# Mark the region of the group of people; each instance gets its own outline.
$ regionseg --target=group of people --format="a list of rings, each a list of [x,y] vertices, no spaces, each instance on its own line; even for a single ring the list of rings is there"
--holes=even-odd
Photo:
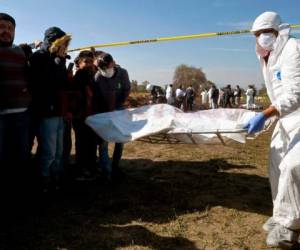
[[[186,111],[192,111],[194,108],[195,91],[192,85],[189,85],[185,90],[181,84],[174,92],[173,87],[173,86],[171,83],[167,88],[166,92],[167,102],[168,104],[176,106],[178,108],[182,109]]]
[[[5,183],[15,187],[22,183],[25,178],[32,169],[31,151],[36,137],[38,143],[35,160],[40,178],[41,188],[44,192],[57,189],[61,186],[66,175],[66,169],[69,164],[72,143],[71,132],[72,127],[75,133],[76,164],[78,176],[94,177],[100,168],[101,168],[109,178],[118,178],[122,173],[118,166],[122,155],[123,145],[118,143],[115,146],[111,162],[108,153],[108,143],[97,136],[85,123],[86,117],[93,114],[123,109],[126,100],[130,92],[130,83],[127,71],[115,63],[111,55],[102,51],[88,50],[81,51],[74,61],[66,68],[67,50],[72,37],[57,27],[50,27],[45,32],[43,41],[33,53],[29,45],[17,46],[13,44],[16,23],[13,17],[5,13],[0,13],[0,148],[1,184]],[[100,158],[98,162],[97,155],[98,147]],[[75,70],[71,67],[75,64]]]
[[[116,64],[111,55],[105,52],[89,51],[81,51],[75,61],[76,71],[74,75],[66,69],[67,48],[72,37],[57,27],[52,27],[46,30],[44,40],[39,49],[33,53],[21,49],[13,44],[16,24],[14,18],[5,13],[0,13],[0,162],[1,172],[0,179],[1,191],[19,187],[26,177],[34,136],[38,142],[37,157],[38,167],[44,190],[59,186],[64,173],[64,167],[68,160],[70,149],[70,131],[71,123],[75,131],[76,143],[76,161],[90,173],[95,172],[97,146],[100,147],[100,165],[110,173],[117,168],[122,152],[123,145],[116,143],[112,163],[109,163],[107,142],[96,136],[84,122],[87,115],[121,109],[131,89],[127,71]],[[298,41],[290,36],[290,26],[281,22],[280,16],[274,12],[265,12],[255,20],[251,32],[256,36],[256,51],[262,68],[268,94],[271,101],[271,106],[254,116],[244,127],[250,134],[263,130],[266,119],[277,115],[278,121],[271,140],[269,173],[273,202],[273,214],[263,227],[268,233],[267,246],[291,249],[297,245],[300,226],[300,159],[299,155],[300,145],[300,46]],[[169,85],[166,97],[168,103],[181,107],[182,100],[186,100],[191,110],[195,92],[191,86],[184,91],[181,86],[174,92]],[[222,106],[228,107],[232,106],[232,97],[235,104],[239,104],[241,94],[236,87],[237,95],[228,85],[224,90]],[[212,108],[216,108],[217,92],[211,87]],[[219,90],[218,98],[222,95]],[[249,95],[254,95],[250,90]]]
[[[202,103],[204,104],[208,103],[209,104],[209,108],[214,109],[219,108],[217,107],[228,108],[238,108],[246,106],[245,107],[248,109],[253,109],[254,107],[254,100],[256,93],[255,87],[252,85],[250,85],[245,94],[246,96],[246,103],[244,106],[241,103],[241,99],[243,94],[241,89],[239,85],[236,85],[236,88],[234,89],[231,88],[231,85],[227,85],[226,87],[222,88],[218,88],[214,85],[213,84],[209,90],[205,90],[201,93],[202,99]]]
[[[235,89],[232,89],[230,84],[223,88],[217,88],[213,83],[209,89],[209,90],[204,89],[200,94],[201,98],[202,108],[206,108],[215,109],[219,107],[226,108],[240,108],[255,109],[256,107],[255,102],[256,90],[254,85],[249,85],[245,93],[246,99],[246,104],[241,105],[241,99],[243,94],[241,89],[238,84]],[[152,98],[150,104],[165,103],[172,105],[185,111],[191,111],[195,110],[195,104],[196,92],[192,85],[189,85],[185,90],[182,85],[175,89],[173,88],[173,84],[168,85],[165,91],[161,86],[159,86],[149,84],[146,89],[150,92]]]
[[[217,107],[227,108],[231,108],[236,105],[236,102],[240,102],[241,92],[238,85],[237,86],[237,91],[233,92],[231,88],[231,85],[228,85],[224,88],[218,88],[214,85],[211,85],[210,89],[207,91],[206,89],[201,92],[202,105],[206,106],[208,104],[209,108],[214,109],[219,108]]]
[[[191,85],[185,89],[184,89],[182,85],[175,89],[172,84],[168,85],[166,89],[164,90],[161,86],[149,84],[146,86],[146,90],[150,91],[151,97],[151,104],[166,103],[170,105],[172,105],[185,111],[191,111],[194,109],[194,105],[195,91],[192,85]]]

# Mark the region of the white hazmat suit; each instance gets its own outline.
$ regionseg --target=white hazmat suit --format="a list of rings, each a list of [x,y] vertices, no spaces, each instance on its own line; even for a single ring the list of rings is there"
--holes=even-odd
[[[266,12],[254,21],[252,32],[259,30],[272,28],[280,32],[271,52],[267,64],[263,58],[259,56],[268,95],[272,104],[279,112],[280,116],[272,136],[270,152],[270,156],[269,175],[271,186],[273,202],[273,217],[275,222],[285,227],[292,229],[300,229],[300,46],[299,41],[289,36],[290,29],[289,25],[281,23],[280,17],[271,12]]]
[[[248,88],[245,94],[246,94],[246,105],[247,109],[253,108],[254,102],[254,90],[252,88]]]

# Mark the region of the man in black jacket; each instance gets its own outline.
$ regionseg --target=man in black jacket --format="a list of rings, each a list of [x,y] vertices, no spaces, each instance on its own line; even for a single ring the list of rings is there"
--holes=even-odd
[[[124,109],[124,104],[130,92],[130,82],[129,77],[127,71],[116,64],[110,54],[104,53],[97,58],[98,62],[98,71],[95,76],[95,91],[94,95],[95,105],[95,112],[98,113],[109,112]],[[108,150],[108,142],[103,142],[101,146],[100,161],[101,167],[113,178],[118,177],[121,173],[119,167],[119,163],[122,156],[123,147],[123,143],[116,143],[115,146],[111,164],[109,163]]]
[[[64,112],[63,101],[63,93],[68,84],[68,76],[66,66],[66,53],[71,37],[57,27],[51,27],[45,31],[44,41],[40,50],[36,51],[30,59],[31,69],[31,88],[33,100],[32,108],[35,115],[39,122],[38,136],[39,152],[39,165],[43,179],[43,186],[45,192],[54,184],[57,185],[63,173],[63,164],[62,160],[63,148],[63,139],[64,125],[63,116]]]

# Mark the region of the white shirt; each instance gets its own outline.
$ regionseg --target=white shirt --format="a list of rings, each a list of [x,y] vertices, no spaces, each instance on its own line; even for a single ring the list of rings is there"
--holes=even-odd
[[[185,94],[185,92],[181,89],[178,88],[176,91],[176,97],[183,97]]]
[[[206,90],[201,92],[202,100],[203,103],[207,103],[208,101],[208,96],[209,98],[208,93]]]
[[[173,93],[172,87],[168,86],[166,90],[166,97],[167,99],[172,97],[172,91]]]

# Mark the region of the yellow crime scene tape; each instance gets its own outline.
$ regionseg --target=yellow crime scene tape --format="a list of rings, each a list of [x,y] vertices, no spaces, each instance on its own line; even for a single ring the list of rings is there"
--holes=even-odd
[[[190,35],[177,36],[167,37],[156,38],[152,39],[136,40],[121,42],[109,43],[83,47],[72,49],[67,52],[70,52],[84,50],[86,50],[92,48],[100,48],[107,47],[122,46],[138,44],[153,43],[157,42],[172,41],[180,40],[193,39],[206,38],[210,37],[223,36],[235,35],[240,34],[250,33],[252,31],[248,30],[238,30],[236,31],[220,32],[206,33]],[[289,26],[294,29],[300,28],[300,24],[297,24]]]

